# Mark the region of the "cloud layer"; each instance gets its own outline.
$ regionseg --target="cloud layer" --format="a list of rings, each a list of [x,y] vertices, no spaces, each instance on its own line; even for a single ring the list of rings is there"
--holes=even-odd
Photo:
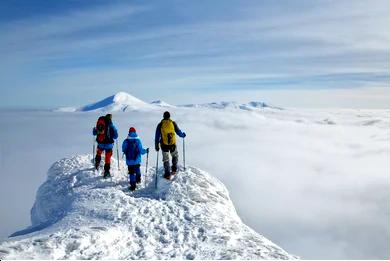
[[[388,195],[389,184],[387,167],[390,148],[388,127],[389,111],[336,110],[264,110],[260,113],[238,110],[182,109],[171,109],[171,115],[188,135],[186,142],[186,164],[204,169],[221,180],[227,187],[237,210],[244,222],[291,253],[310,259],[380,259],[389,257],[390,227],[388,221],[390,210]],[[0,136],[5,138],[0,145],[0,167],[3,178],[0,191],[0,209],[4,209],[0,236],[5,236],[28,225],[29,211],[33,203],[36,190],[44,181],[47,168],[58,159],[80,153],[92,153],[92,142],[91,129],[98,115],[94,113],[76,113],[6,112],[0,114],[1,122],[7,122],[6,126],[0,129]],[[129,126],[135,126],[145,147],[153,148],[154,129],[162,117],[162,112],[120,113],[114,114],[114,121],[120,131],[120,140],[124,139]],[[155,164],[156,154],[152,151],[148,164]],[[179,142],[180,159],[182,163],[182,148]],[[8,204],[11,197],[13,204]],[[26,142],[27,133],[30,139]]]

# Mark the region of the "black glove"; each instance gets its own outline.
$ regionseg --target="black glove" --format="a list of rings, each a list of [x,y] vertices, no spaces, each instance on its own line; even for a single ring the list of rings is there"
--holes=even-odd
[[[155,150],[158,151],[159,151],[160,148],[159,143],[156,143],[155,146]]]
[[[148,149],[147,147],[146,152],[149,153],[149,148]]]

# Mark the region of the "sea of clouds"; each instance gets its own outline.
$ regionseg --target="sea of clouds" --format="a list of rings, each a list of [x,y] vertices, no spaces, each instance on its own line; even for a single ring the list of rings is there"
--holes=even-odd
[[[390,211],[388,165],[390,154],[390,111],[328,110],[278,110],[268,109],[256,111],[178,108],[171,110],[172,117],[187,134],[186,143],[186,164],[204,169],[221,180],[227,187],[237,210],[244,222],[289,252],[303,258],[322,259],[375,259],[388,258],[390,251],[386,244],[390,239]],[[47,170],[54,161],[77,154],[92,153],[92,137],[91,130],[99,113],[80,113],[13,111],[2,110],[0,114],[0,120],[4,123],[0,129],[0,171],[2,179],[0,186],[0,203],[1,215],[0,238],[5,238],[10,234],[29,225],[30,211],[38,188],[45,180]],[[120,131],[120,144],[125,137],[129,126],[135,126],[146,148],[151,146],[150,164],[155,164],[156,154],[153,149],[155,128],[162,116],[162,111],[114,113],[114,121]],[[179,150],[182,157],[182,144],[180,140]]]

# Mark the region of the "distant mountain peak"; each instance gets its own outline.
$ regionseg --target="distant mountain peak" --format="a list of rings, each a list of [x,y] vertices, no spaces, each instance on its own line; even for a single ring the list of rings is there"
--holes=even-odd
[[[152,101],[151,104],[156,106],[163,107],[167,107],[171,108],[176,107],[176,106],[169,104],[164,101],[160,100],[155,100],[157,101]]]
[[[191,104],[183,105],[180,107],[201,108],[222,109],[236,109],[247,110],[249,111],[262,109],[264,108],[281,109],[283,109],[272,105],[270,105],[261,101],[252,101],[248,103],[240,103],[232,101],[223,101],[219,102],[214,102],[199,104]]]
[[[114,95],[110,96],[113,100],[113,102],[118,103],[125,103],[130,100],[136,101],[138,102],[142,102],[142,101],[134,96],[129,94],[130,93],[123,92],[119,92]]]
[[[78,108],[77,111],[92,111],[96,110],[107,111],[117,111],[140,110],[144,110],[153,109],[153,106],[125,92],[119,92],[117,93],[97,102]]]

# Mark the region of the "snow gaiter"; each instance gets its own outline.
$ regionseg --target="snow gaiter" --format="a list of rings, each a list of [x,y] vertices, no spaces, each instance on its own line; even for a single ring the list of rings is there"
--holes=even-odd
[[[171,153],[172,159],[172,172],[177,172],[177,166],[179,158],[179,155],[176,147],[175,150]]]
[[[107,162],[104,166],[104,171],[105,173],[109,173],[110,169],[110,164],[108,163]]]
[[[162,152],[163,158],[163,163],[165,172],[164,177],[166,178],[170,176],[170,168],[169,155],[169,151],[164,151]]]
[[[101,155],[96,155],[95,160],[95,168],[98,169],[101,161]]]
[[[165,172],[164,177],[169,177],[170,175],[170,165],[169,161],[165,161],[167,162],[164,162],[164,168]]]

